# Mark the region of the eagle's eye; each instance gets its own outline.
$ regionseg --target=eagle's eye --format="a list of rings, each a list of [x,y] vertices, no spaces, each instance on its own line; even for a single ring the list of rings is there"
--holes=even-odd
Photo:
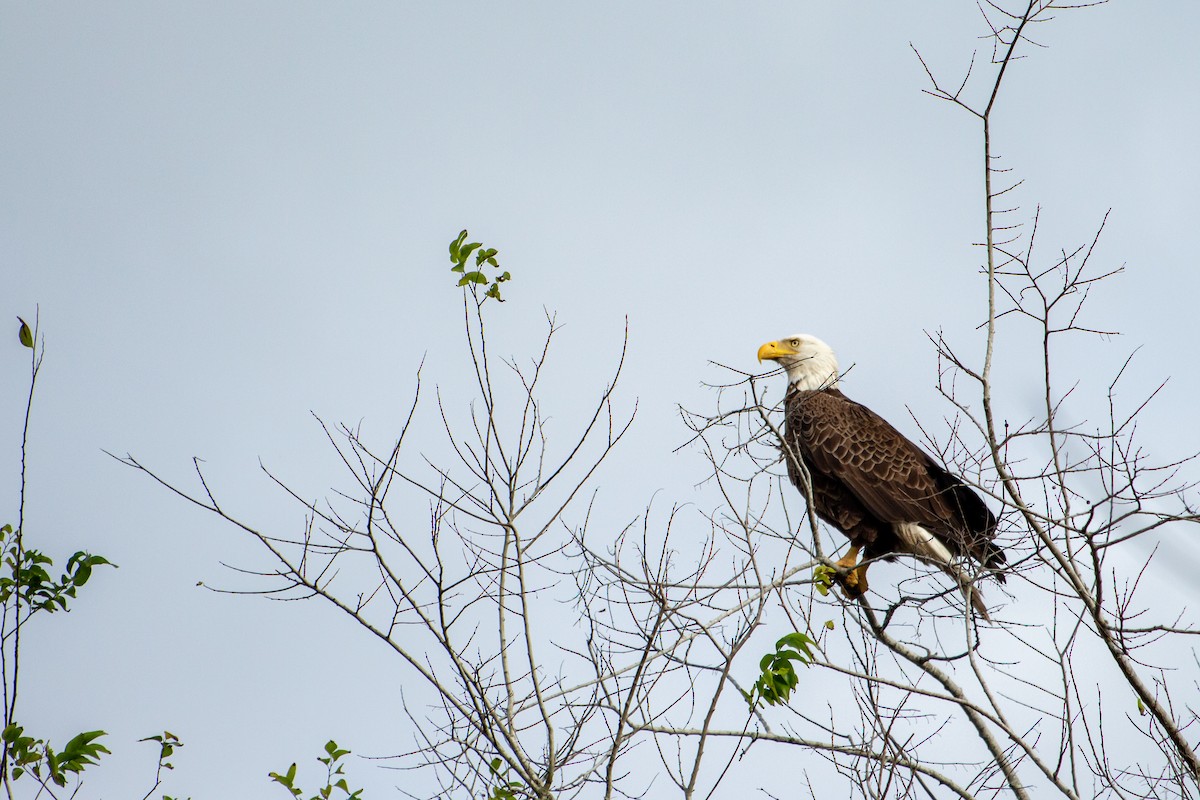
[[[801,340],[797,339],[793,339],[788,343],[795,348],[799,348],[801,344]]]

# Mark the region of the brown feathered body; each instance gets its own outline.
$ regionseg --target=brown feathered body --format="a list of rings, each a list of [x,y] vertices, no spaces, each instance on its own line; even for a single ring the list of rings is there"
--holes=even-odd
[[[811,477],[814,510],[820,518],[843,533],[870,558],[893,558],[895,553],[912,553],[930,560],[927,553],[917,552],[898,535],[897,525],[917,524],[934,537],[955,557],[968,557],[986,568],[999,568],[1005,561],[1004,553],[993,543],[997,521],[978,494],[870,409],[851,400],[835,387],[805,391],[791,386],[786,397],[785,448],[799,454]],[[804,493],[804,484],[794,458],[785,455],[791,480]]]

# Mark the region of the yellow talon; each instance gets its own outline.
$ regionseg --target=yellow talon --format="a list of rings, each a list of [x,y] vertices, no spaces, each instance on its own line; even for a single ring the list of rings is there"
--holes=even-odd
[[[860,551],[860,547],[852,545],[848,553],[834,563],[838,570],[837,581],[848,597],[855,598],[862,596],[868,589],[866,576],[867,564],[858,565],[858,558]]]

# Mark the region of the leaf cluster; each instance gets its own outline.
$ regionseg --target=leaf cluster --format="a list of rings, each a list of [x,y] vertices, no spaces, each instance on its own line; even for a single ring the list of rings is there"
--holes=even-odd
[[[764,700],[768,705],[786,704],[792,692],[798,685],[798,677],[792,662],[798,662],[808,667],[815,661],[811,647],[816,642],[804,633],[793,632],[778,640],[775,652],[764,655],[760,662],[760,674],[751,691],[742,693],[752,710],[757,710]]]
[[[96,763],[101,756],[111,752],[96,740],[107,734],[100,730],[80,733],[70,740],[61,750],[56,752],[48,742],[25,735],[23,727],[14,723],[7,726],[3,731],[2,737],[9,750],[12,767],[11,777],[16,780],[28,772],[40,781],[49,780],[59,786],[65,786],[69,774],[81,774],[86,767]]]
[[[518,793],[524,786],[522,782],[509,779],[509,769],[501,769],[503,761],[497,757],[488,762],[489,770],[496,780],[488,796],[488,800],[516,800]]]
[[[822,596],[827,596],[832,587],[837,574],[835,569],[826,565],[818,565],[813,572],[813,583],[818,592]]]
[[[159,763],[161,768],[169,769],[173,769],[173,764],[167,761],[174,753],[177,749],[183,747],[183,742],[174,734],[169,731],[164,731],[161,735],[157,735],[141,739],[140,742],[157,742],[160,746],[160,750]]]
[[[53,559],[34,549],[23,549],[11,525],[4,525],[0,530],[3,536],[6,572],[0,579],[0,603],[7,603],[15,594],[32,611],[47,611],[68,610],[68,601],[75,598],[78,590],[88,582],[95,566],[108,565],[116,567],[103,557],[79,550],[69,558],[65,570],[57,581],[53,579],[49,570],[53,565]]]
[[[327,769],[326,784],[311,796],[310,800],[330,800],[334,795],[334,790],[340,790],[344,795],[344,800],[361,800],[363,789],[359,789],[352,792],[344,775],[344,764],[340,761],[352,751],[340,748],[332,738],[324,745],[325,756],[317,758]],[[285,773],[270,772],[268,777],[290,791],[293,797],[300,797],[306,792],[296,784],[298,766],[293,762]]]
[[[504,271],[489,278],[485,271],[489,267],[498,272],[499,266],[496,257],[498,251],[494,248],[484,248],[481,242],[466,242],[468,231],[464,228],[457,238],[450,243],[449,248],[450,258],[452,263],[451,272],[462,275],[456,284],[461,287],[470,287],[473,291],[476,286],[489,286],[484,293],[484,300],[490,297],[502,302],[499,285],[512,279],[509,271]],[[474,252],[474,269],[468,271],[468,261]]]

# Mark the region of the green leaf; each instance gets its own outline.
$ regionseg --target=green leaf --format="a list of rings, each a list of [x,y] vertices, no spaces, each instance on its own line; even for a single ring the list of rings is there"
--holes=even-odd
[[[1139,696],[1137,699],[1137,708],[1139,715],[1144,716],[1146,713],[1146,709],[1142,700]]]
[[[777,650],[780,654],[784,654],[783,647],[790,647],[802,654],[801,659],[810,662],[814,659],[810,646],[814,642],[806,634],[795,632],[782,637],[777,643]]]
[[[274,772],[269,773],[268,777],[289,789],[294,789],[294,782],[297,770],[297,764],[293,763],[284,775]]]
[[[494,257],[497,253],[496,248],[485,248],[476,253],[476,264],[477,268],[481,267],[485,261],[490,263],[495,266],[496,264]]]
[[[824,627],[828,630],[832,630],[831,631],[835,629],[835,624],[833,620],[828,620],[824,623]]]
[[[21,344],[26,347],[32,349],[34,346],[33,335],[27,323],[22,318],[18,317],[18,320],[20,324],[18,337]]]
[[[819,593],[823,596],[827,596],[832,586],[837,573],[833,568],[823,565],[818,565],[813,572],[813,582]]]
[[[760,674],[754,684],[752,691],[743,695],[751,709],[757,709],[760,700],[770,705],[786,703],[792,692],[799,685],[799,678],[793,666],[793,662],[799,662],[807,666],[813,664],[814,658],[810,645],[816,644],[808,635],[798,632],[794,632],[781,637],[777,642],[775,652],[765,654],[759,661]]]
[[[463,229],[457,238],[450,243],[449,250],[451,261],[455,263],[459,263],[464,260],[460,256],[460,246],[465,240],[468,234],[467,230]]]
[[[477,242],[473,242],[460,247],[459,254],[459,262],[465,262],[476,249],[482,247],[482,243]]]
[[[71,739],[63,749],[62,754],[64,758],[74,759],[81,758],[86,759],[110,752],[107,748],[95,741],[101,737],[107,735],[105,731],[98,730],[81,733]]]

